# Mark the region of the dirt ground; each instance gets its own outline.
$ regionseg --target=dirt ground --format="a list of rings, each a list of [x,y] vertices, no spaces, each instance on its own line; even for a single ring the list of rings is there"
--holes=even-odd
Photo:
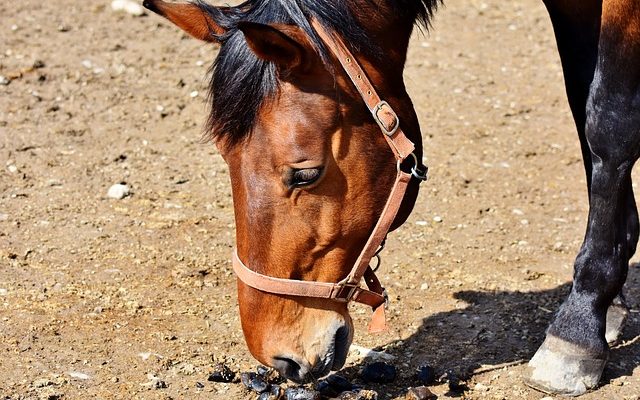
[[[246,350],[239,324],[230,255],[234,240],[233,210],[226,166],[212,145],[199,143],[205,115],[206,71],[217,49],[189,39],[156,16],[136,17],[111,11],[108,0],[0,1],[0,74],[12,80],[0,88],[0,399],[253,399],[240,385],[206,382],[213,363],[223,361],[239,372],[257,366]],[[451,368],[468,379],[465,394],[447,393],[446,384],[431,388],[443,399],[455,396],[472,399],[540,399],[546,396],[523,385],[519,379],[525,364],[542,340],[545,327],[569,289],[573,261],[584,232],[587,202],[579,149],[564,93],[561,69],[546,11],[539,0],[453,0],[437,14],[431,34],[414,36],[405,75],[420,117],[432,179],[424,186],[412,218],[389,239],[381,275],[391,295],[390,332],[373,336],[366,334],[367,309],[353,306],[357,329],[354,344],[387,351],[401,376],[393,385],[370,385],[383,399],[403,398],[407,387],[418,385],[412,377],[416,366],[427,362],[441,371]],[[621,344],[613,350],[600,387],[584,399],[637,399],[640,389],[640,270],[633,266],[626,287],[633,310]],[[108,187],[126,181],[133,193],[121,201],[106,198]],[[353,360],[343,372],[354,379],[364,362]]]

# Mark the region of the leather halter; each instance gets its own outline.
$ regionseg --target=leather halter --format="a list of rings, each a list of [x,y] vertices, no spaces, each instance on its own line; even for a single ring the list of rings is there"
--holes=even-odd
[[[245,284],[255,289],[272,294],[302,297],[323,298],[341,302],[355,301],[371,306],[374,311],[369,327],[369,332],[378,332],[386,330],[385,309],[387,298],[386,293],[369,264],[372,258],[376,256],[397,214],[412,176],[420,180],[426,180],[426,171],[421,171],[418,166],[418,161],[413,153],[415,146],[404,133],[400,125],[399,117],[387,102],[381,99],[359,64],[340,37],[327,31],[315,18],[311,24],[327,47],[339,61],[361,96],[381,130],[397,161],[398,167],[396,178],[382,213],[364,247],[347,277],[336,283],[294,280],[272,277],[255,272],[242,263],[235,249],[233,256],[233,268],[238,278]],[[410,173],[403,171],[399,166],[409,157],[413,157],[415,164]],[[360,282],[363,276],[368,289],[361,287]]]

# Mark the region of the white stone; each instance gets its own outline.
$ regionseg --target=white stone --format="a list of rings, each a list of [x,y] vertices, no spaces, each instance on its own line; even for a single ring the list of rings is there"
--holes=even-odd
[[[12,164],[7,167],[9,172],[11,173],[15,173],[19,171],[18,170],[17,166]]]
[[[109,198],[118,199],[122,199],[127,196],[130,192],[130,190],[128,186],[123,184],[115,184],[109,188],[107,195]]]
[[[438,216],[435,216],[433,219],[434,221],[439,223],[443,221],[442,217]]]
[[[112,10],[117,11],[123,11],[132,15],[137,16],[141,16],[145,14],[145,10],[141,4],[137,2],[129,0],[114,0],[111,4]]]
[[[68,373],[72,378],[83,380],[87,380],[91,378],[90,376],[84,373],[73,371],[72,371]]]

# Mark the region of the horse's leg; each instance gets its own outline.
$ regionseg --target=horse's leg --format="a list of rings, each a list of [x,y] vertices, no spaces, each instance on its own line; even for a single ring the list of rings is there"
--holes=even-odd
[[[586,175],[588,192],[590,191],[592,166],[591,153],[585,134],[586,120],[586,107],[589,91],[596,67],[602,8],[600,0],[545,0],[553,24],[564,73],[567,94],[580,141]],[[626,321],[629,312],[621,293],[613,302],[607,315],[607,324],[606,336],[609,343],[616,342]],[[628,232],[630,255],[633,255],[638,236],[637,212],[632,190],[627,194],[628,224]]]
[[[591,165],[590,202],[589,218],[584,242],[576,260],[572,291],[548,329],[545,341],[530,362],[528,382],[535,387],[548,392],[579,395],[597,384],[604,368],[609,351],[605,335],[608,308],[619,294],[626,278],[629,259],[635,250],[638,234],[637,213],[631,187],[631,170],[640,153],[640,4],[630,0],[610,0],[603,5],[596,69],[590,88],[586,109],[585,138],[590,150]]]

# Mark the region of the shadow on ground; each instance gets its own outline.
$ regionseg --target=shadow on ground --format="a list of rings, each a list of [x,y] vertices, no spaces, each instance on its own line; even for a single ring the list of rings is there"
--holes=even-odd
[[[462,291],[455,293],[454,297],[466,303],[466,308],[431,315],[425,318],[420,328],[406,340],[393,342],[384,346],[385,351],[396,357],[394,364],[398,367],[399,377],[395,384],[377,387],[366,385],[372,389],[378,389],[391,395],[398,396],[405,392],[407,387],[419,385],[414,376],[416,368],[422,364],[427,363],[435,367],[438,375],[450,369],[464,379],[471,379],[474,375],[526,363],[544,339],[544,333],[554,314],[570,290],[570,284],[564,284],[553,289],[536,292],[502,292]],[[634,368],[640,365],[640,269],[637,263],[631,267],[625,290],[632,312],[623,333],[622,344],[614,347],[601,382],[605,384],[618,377],[632,375]],[[343,373],[348,376],[356,377],[359,370],[371,360],[364,360],[363,362],[345,369]]]

